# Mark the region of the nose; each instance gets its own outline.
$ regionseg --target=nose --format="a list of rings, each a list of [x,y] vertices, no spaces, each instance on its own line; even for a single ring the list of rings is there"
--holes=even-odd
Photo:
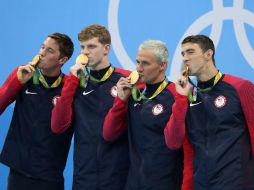
[[[40,49],[39,54],[41,56],[45,56],[46,52],[46,50],[44,49]]]
[[[87,47],[84,47],[81,51],[82,54],[88,55],[89,53],[89,51]]]
[[[182,58],[184,63],[186,63],[189,59],[190,58],[186,55],[182,55],[184,56]]]
[[[136,65],[136,69],[139,73],[140,72],[144,69],[143,68],[141,63],[137,63]]]

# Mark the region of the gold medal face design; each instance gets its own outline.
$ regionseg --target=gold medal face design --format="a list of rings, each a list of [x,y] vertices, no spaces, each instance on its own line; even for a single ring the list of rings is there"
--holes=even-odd
[[[137,71],[135,70],[134,72],[133,70],[129,76],[131,80],[131,82],[130,82],[132,85],[136,83],[137,83],[138,79],[139,79],[139,75]]]
[[[87,65],[88,61],[88,57],[86,55],[82,54],[80,54],[76,59],[76,63],[84,65]]]
[[[31,63],[30,64],[31,66],[36,67],[39,62],[40,58],[40,56],[39,55],[35,55],[37,56],[33,56],[35,57],[33,58]]]

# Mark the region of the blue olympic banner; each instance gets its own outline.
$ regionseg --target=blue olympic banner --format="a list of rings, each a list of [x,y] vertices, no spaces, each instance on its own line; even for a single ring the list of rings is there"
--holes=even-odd
[[[215,43],[216,49],[215,57],[217,66],[222,72],[242,77],[254,82],[254,0],[180,0],[176,1],[160,0],[153,1],[137,0],[75,0],[71,1],[65,0],[57,0],[53,1],[47,0],[41,1],[25,0],[21,1],[17,0],[0,1],[0,21],[1,25],[0,42],[0,63],[1,67],[0,72],[0,84],[2,85],[6,78],[14,68],[31,60],[34,55],[38,52],[41,44],[49,33],[58,32],[66,33],[73,39],[75,46],[75,51],[73,56],[68,63],[64,65],[63,69],[65,73],[69,73],[69,68],[73,63],[80,51],[79,44],[77,37],[78,32],[86,26],[95,23],[104,25],[110,30],[112,37],[112,50],[110,56],[112,64],[127,69],[134,69],[138,45],[144,40],[153,39],[157,39],[166,42],[170,53],[170,57],[167,75],[170,80],[175,81],[178,76],[182,63],[180,49],[180,42],[186,35],[202,33],[211,37]],[[14,104],[11,104],[0,117],[0,150],[1,150],[7,133],[12,115]],[[73,166],[72,156],[73,154],[73,145],[69,154],[67,165],[65,171],[65,185],[66,189],[71,189]],[[0,189],[6,189],[7,184],[8,168],[0,163]]]

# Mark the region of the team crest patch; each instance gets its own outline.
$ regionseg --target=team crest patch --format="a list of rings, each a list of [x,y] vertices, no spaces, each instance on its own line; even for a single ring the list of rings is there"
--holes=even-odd
[[[214,104],[217,108],[221,108],[225,106],[227,101],[225,96],[219,95],[221,96],[219,96],[215,99]]]
[[[160,104],[156,104],[154,107],[153,105],[152,112],[154,115],[158,115],[162,113],[163,111],[163,106]]]
[[[110,94],[114,97],[118,96],[117,95],[117,86],[113,86],[110,91]]]
[[[52,104],[55,106],[57,102],[60,97],[61,96],[56,95],[58,96],[54,96],[52,100]]]

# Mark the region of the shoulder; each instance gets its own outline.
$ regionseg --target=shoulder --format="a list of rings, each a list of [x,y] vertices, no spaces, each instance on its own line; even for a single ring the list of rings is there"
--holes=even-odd
[[[237,91],[240,91],[246,89],[244,88],[249,88],[249,87],[253,88],[254,84],[249,81],[245,79],[231,75],[227,74],[225,74],[222,80],[222,81],[227,83],[234,87]]]
[[[63,77],[62,82],[64,83],[70,76],[63,73]]]
[[[166,88],[169,92],[170,90],[170,93],[174,96],[178,93],[176,91],[175,84],[173,82],[169,81],[167,87]]]
[[[130,75],[129,74],[131,73],[131,71],[123,69],[116,67],[115,68],[114,72],[117,73],[118,73],[126,77]]]
[[[79,82],[79,78],[75,76],[71,73],[69,75],[65,74],[63,74],[63,83],[67,83],[71,82],[78,83]]]

